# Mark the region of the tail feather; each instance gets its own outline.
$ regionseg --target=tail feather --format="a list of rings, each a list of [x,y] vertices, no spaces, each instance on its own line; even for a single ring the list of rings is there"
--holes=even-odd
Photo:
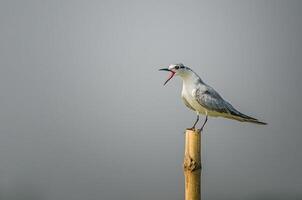
[[[238,111],[231,111],[230,114],[231,114],[230,118],[243,122],[247,122],[263,125],[267,125],[267,123],[260,121],[257,119],[246,115]]]
[[[268,125],[266,124],[268,123],[257,120],[250,120],[246,119],[245,121],[244,119],[244,122],[248,122],[262,125]]]

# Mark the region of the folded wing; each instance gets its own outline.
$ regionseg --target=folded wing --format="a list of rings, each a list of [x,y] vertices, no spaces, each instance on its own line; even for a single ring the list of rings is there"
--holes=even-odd
[[[195,94],[195,98],[198,103],[205,108],[210,111],[213,111],[224,114],[222,116],[227,118],[234,119],[239,121],[255,123],[260,124],[267,124],[256,119],[246,115],[238,111],[229,103],[222,98],[214,89],[209,86],[206,86],[205,89],[200,87],[196,90]]]

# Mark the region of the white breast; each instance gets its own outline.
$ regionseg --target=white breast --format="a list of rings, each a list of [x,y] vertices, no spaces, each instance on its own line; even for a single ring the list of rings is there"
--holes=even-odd
[[[192,107],[200,114],[206,114],[207,110],[203,107],[196,101],[194,97],[195,95],[196,89],[193,87],[189,85],[191,84],[183,84],[182,93],[182,95],[187,101],[191,106]]]

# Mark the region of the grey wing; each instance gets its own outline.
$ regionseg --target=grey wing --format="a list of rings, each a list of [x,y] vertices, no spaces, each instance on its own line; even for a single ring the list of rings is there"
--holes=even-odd
[[[194,95],[198,103],[204,107],[209,110],[227,114],[223,117],[234,119],[239,121],[243,121],[255,123],[260,124],[267,124],[264,122],[258,121],[258,120],[252,117],[246,115],[240,112],[234,108],[231,104],[226,101],[212,88],[208,86],[206,89],[201,90],[201,88],[197,89],[195,95]]]
[[[221,113],[231,113],[231,109],[232,109],[231,105],[224,100],[215,90],[208,86],[207,89],[203,89],[203,90],[200,88],[197,89],[195,95],[194,95],[197,102],[202,106],[207,109],[211,111],[215,111]]]

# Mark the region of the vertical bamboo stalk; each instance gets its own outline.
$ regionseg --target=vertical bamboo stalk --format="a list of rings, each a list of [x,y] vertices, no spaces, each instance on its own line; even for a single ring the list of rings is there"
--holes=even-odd
[[[185,187],[185,200],[200,200],[201,194],[201,161],[201,134],[196,131],[190,130],[186,130],[185,135],[185,149],[184,162],[183,167],[184,165]]]

